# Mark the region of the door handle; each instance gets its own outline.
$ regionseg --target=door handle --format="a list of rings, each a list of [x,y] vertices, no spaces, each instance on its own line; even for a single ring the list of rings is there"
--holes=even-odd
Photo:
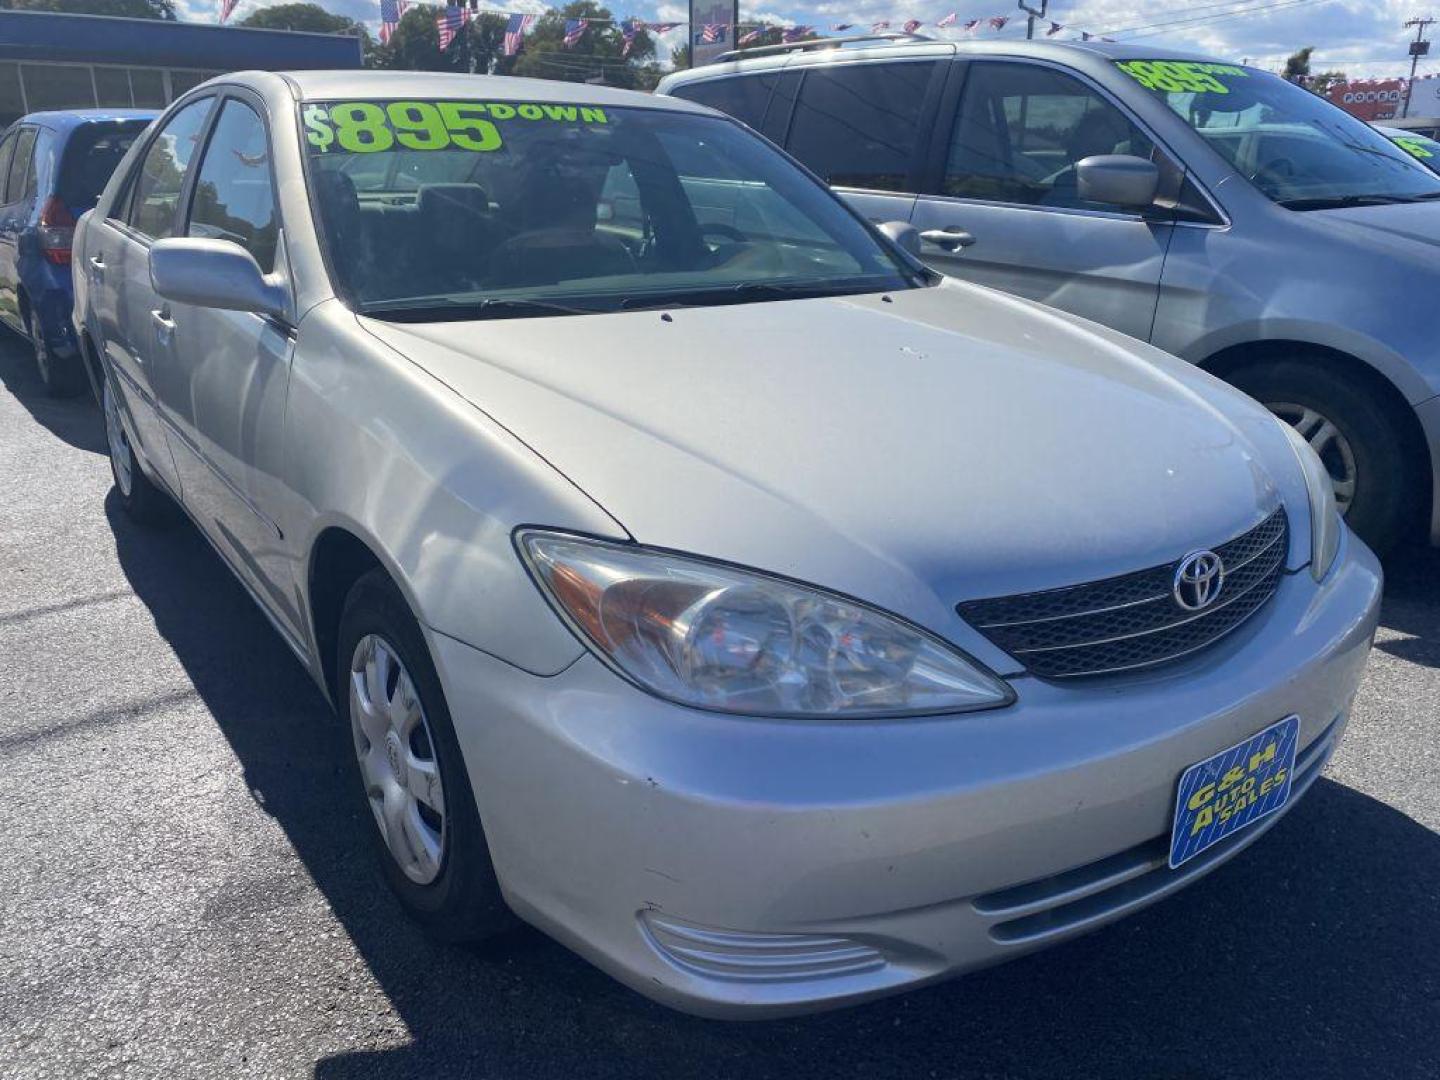
[[[934,245],[948,252],[952,252],[971,246],[977,241],[971,233],[954,226],[943,229],[935,229],[925,230],[920,233],[921,240]]]
[[[97,279],[103,277],[105,266],[103,255],[97,255],[90,257],[88,261],[92,271],[92,276]]]
[[[168,305],[158,309],[152,309],[151,314],[152,320],[156,327],[157,338],[161,345],[167,344],[170,336],[173,332],[176,325],[171,315]]]

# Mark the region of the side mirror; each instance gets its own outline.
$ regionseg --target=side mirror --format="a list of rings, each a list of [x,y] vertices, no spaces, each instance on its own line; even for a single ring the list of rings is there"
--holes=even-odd
[[[919,231],[912,225],[907,222],[897,220],[877,224],[878,230],[904,251],[918,259],[921,255],[921,240]]]
[[[149,268],[152,285],[160,297],[183,304],[229,310],[248,311],[283,319],[288,319],[289,291],[275,278],[266,276],[249,253],[233,242],[213,239],[176,238],[159,240],[150,247]]]
[[[1154,203],[1160,181],[1160,171],[1153,162],[1131,155],[1094,155],[1080,160],[1076,165],[1077,193],[1082,200],[1113,205],[1129,209],[1146,209]]]

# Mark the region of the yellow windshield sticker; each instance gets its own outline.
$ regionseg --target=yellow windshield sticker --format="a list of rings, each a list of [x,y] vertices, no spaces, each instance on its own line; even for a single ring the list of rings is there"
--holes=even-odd
[[[1244,68],[1234,65],[1184,61],[1136,61],[1117,62],[1118,68],[1148,89],[1166,92],[1181,93],[1185,92],[1226,94],[1230,91],[1225,80],[1235,78],[1248,78],[1249,74]]]
[[[1392,141],[1398,146],[1416,158],[1429,159],[1435,156],[1433,152],[1426,144],[1424,140],[1405,136],[1396,136]]]
[[[397,147],[408,150],[441,150],[453,148],[481,152],[497,150],[504,143],[498,121],[604,124],[609,122],[603,109],[597,107],[531,103],[458,101],[351,101],[307,104],[301,112],[305,133],[311,152],[326,153],[337,151],[360,154],[385,151]]]

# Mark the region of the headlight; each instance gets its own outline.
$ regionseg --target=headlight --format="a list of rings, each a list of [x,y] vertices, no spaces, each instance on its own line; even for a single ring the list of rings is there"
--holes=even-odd
[[[675,554],[545,532],[527,531],[517,541],[538,583],[564,619],[601,660],[645,690],[681,704],[738,714],[780,717],[869,718],[954,712],[1009,704],[1014,696],[1007,684],[943,642],[893,616],[842,597],[761,574]]]
[[[1285,432],[1295,453],[1305,480],[1310,510],[1311,562],[1312,574],[1317,581],[1323,579],[1332,565],[1338,551],[1343,524],[1336,505],[1333,481],[1320,458],[1309,444],[1291,425],[1277,418],[1277,422]]]

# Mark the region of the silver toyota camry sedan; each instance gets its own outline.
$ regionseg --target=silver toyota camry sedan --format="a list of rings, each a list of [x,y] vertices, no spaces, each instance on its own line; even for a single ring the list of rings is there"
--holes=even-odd
[[[1314,782],[1339,741],[1373,636],[1382,579],[1375,559],[1338,518],[1326,471],[1305,443],[1258,404],[1187,364],[1112,331],[1021,299],[939,277],[908,254],[907,225],[870,226],[793,161],[734,121],[692,103],[569,84],[424,73],[235,74],[191,90],[135,146],[75,236],[76,327],[102,396],[118,502],[139,520],[191,517],[345,718],[384,876],[409,914],[446,940],[486,937],[519,918],[542,928],[644,994],[704,1015],[763,1016],[854,1002],[1010,958],[1105,924],[1193,881],[1260,837]],[[1285,908],[1236,878],[1225,903]]]

